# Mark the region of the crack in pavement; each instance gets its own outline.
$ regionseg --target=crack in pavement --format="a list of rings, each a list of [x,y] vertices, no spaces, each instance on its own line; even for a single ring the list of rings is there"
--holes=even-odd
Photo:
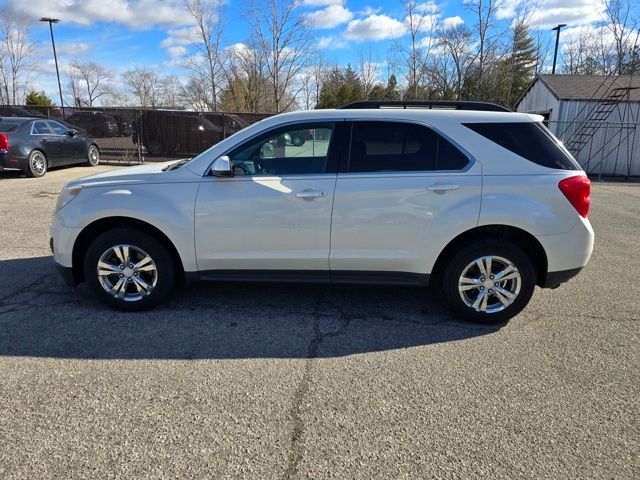
[[[324,295],[324,287],[319,292],[314,309],[313,320],[313,330],[314,334],[308,346],[303,375],[297,389],[294,394],[291,411],[293,426],[290,443],[290,451],[288,465],[284,475],[284,479],[292,479],[297,472],[300,461],[302,457],[302,449],[301,442],[304,431],[304,423],[301,417],[302,405],[303,400],[307,396],[310,386],[312,371],[312,364],[318,354],[319,346],[322,340],[322,334],[320,328],[321,306]]]

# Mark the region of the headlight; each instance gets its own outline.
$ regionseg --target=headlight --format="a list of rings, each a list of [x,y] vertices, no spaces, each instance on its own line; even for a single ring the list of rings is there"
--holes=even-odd
[[[54,213],[58,211],[62,208],[72,200],[79,194],[82,189],[82,186],[74,186],[72,187],[65,187],[60,193],[58,197]]]

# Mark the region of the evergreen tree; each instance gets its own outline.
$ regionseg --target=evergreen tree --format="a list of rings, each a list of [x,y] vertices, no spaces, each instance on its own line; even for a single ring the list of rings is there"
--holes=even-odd
[[[330,71],[322,85],[320,93],[320,97],[316,108],[336,108],[350,102],[364,99],[364,93],[362,83],[355,71],[349,65],[343,70],[336,66]]]
[[[520,21],[515,24],[514,30],[512,48],[511,54],[506,61],[507,65],[509,81],[509,88],[503,103],[508,106],[513,107],[533,79],[536,62],[536,50],[533,39],[529,34],[527,23]],[[502,71],[504,66],[497,67]]]
[[[28,106],[53,106],[53,100],[47,96],[44,91],[40,92],[32,91],[26,95],[25,100],[25,104]]]
[[[397,86],[397,79],[393,73],[389,78],[387,83],[386,92],[386,100],[400,100],[400,93]]]

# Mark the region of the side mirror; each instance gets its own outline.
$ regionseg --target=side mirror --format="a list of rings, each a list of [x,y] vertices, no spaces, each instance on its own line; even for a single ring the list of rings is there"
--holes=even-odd
[[[228,156],[224,155],[216,159],[213,164],[211,168],[211,174],[215,176],[223,177],[228,176],[233,176],[233,172],[231,166],[231,161]]]
[[[66,136],[67,135],[71,137],[75,136],[77,133],[78,132],[74,129],[70,129],[66,132]]]

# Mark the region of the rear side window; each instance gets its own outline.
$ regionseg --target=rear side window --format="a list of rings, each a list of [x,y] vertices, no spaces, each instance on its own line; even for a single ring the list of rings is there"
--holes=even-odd
[[[42,135],[49,135],[52,133],[49,128],[49,127],[45,121],[36,121],[33,123],[32,130],[31,134]]]
[[[399,172],[418,171],[459,170],[464,168],[469,162],[468,158],[445,139],[432,130],[421,125],[395,122],[354,122],[351,140],[349,172]]]
[[[548,130],[542,125],[532,122],[522,123],[467,123],[463,125],[499,145],[524,158],[539,165],[550,168],[568,170],[579,170],[580,168],[571,157],[567,154]]]

